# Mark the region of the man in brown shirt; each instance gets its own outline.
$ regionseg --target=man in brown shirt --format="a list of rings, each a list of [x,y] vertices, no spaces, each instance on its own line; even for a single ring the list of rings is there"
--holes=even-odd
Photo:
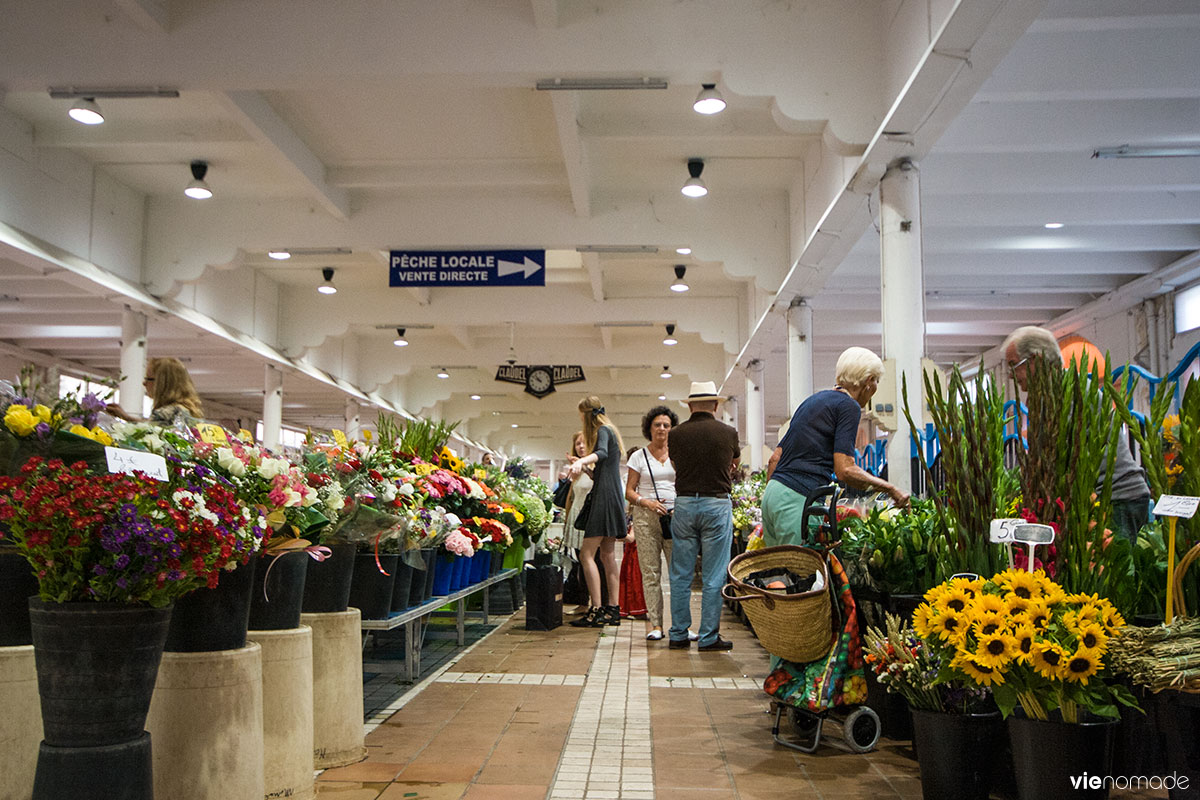
[[[730,494],[733,471],[741,458],[737,430],[715,419],[714,414],[722,397],[716,394],[715,382],[692,382],[687,404],[692,417],[669,432],[668,452],[676,472],[676,500],[671,527],[673,544],[670,567],[671,607],[670,649],[689,648],[688,629],[691,623],[690,587],[697,554],[701,558],[702,592],[698,645],[701,652],[732,650],[732,643],[718,636],[722,603],[721,593],[730,557],[733,530]]]

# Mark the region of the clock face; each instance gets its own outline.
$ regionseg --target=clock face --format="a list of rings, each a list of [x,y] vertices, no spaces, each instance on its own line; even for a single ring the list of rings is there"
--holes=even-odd
[[[530,390],[535,393],[548,393],[552,388],[552,376],[550,372],[543,368],[538,368],[530,371],[527,378],[527,383]]]

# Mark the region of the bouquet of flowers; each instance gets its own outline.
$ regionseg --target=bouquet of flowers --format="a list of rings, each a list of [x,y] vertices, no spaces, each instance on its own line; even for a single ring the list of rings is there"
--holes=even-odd
[[[747,480],[739,482],[733,485],[731,496],[733,511],[733,524],[735,532],[746,538],[761,525],[761,495],[765,486],[765,473],[753,473]]]
[[[90,601],[163,606],[207,581],[207,576],[186,553],[192,531],[179,520],[190,515],[173,509],[163,490],[165,486],[140,474],[97,474],[80,461],[70,466],[58,459],[47,461],[35,455],[20,468],[18,475],[0,477],[0,517],[16,547],[32,565],[38,578],[40,598],[55,603]]]
[[[941,665],[941,656],[896,615],[886,614],[885,633],[875,628],[868,628],[864,640],[866,652],[863,660],[875,671],[878,682],[890,692],[900,694],[913,709],[947,713],[971,713],[987,708],[990,694],[987,690],[969,687],[957,681],[938,681]]]
[[[37,380],[35,368],[27,366],[21,370],[16,385],[0,380],[0,415],[4,419],[0,431],[0,474],[16,475],[22,464],[32,456],[57,457],[72,463],[81,459],[98,467],[105,462],[103,446],[112,444],[111,437],[98,425],[106,407],[105,401],[92,393],[57,396],[57,379],[51,379],[44,385]]]
[[[480,547],[489,551],[502,552],[512,545],[513,539],[509,527],[499,520],[487,517],[474,517],[465,521],[470,532],[476,535],[481,542]]]
[[[1109,639],[1121,630],[1125,621],[1108,600],[1095,595],[1069,594],[1039,571],[1031,573],[1008,569],[989,579],[955,578],[929,590],[913,617],[914,630],[942,661],[938,681],[957,680],[976,687],[989,687],[1001,712],[1007,717],[1019,703],[1028,718],[1046,720],[1057,710],[1064,722],[1078,723],[1080,708],[1100,717],[1119,717],[1118,704],[1137,707],[1129,689],[1109,682],[1104,662]]]
[[[840,527],[848,570],[853,567],[854,582],[892,593],[922,593],[936,583],[937,562],[935,548],[938,536],[938,512],[932,501],[912,499],[910,510],[872,507],[863,517],[847,516]]]

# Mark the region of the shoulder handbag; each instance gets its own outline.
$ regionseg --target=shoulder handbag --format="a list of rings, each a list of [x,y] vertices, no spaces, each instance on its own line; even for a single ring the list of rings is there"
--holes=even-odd
[[[588,520],[591,511],[594,491],[589,491],[585,498],[573,525],[576,530],[586,530]]]
[[[560,508],[565,508],[567,500],[570,495],[572,487],[571,481],[567,478],[560,479],[553,492],[553,505]]]
[[[668,512],[667,514],[659,516],[662,538],[669,541],[672,537],[671,528],[673,512]],[[656,484],[650,464],[651,459],[646,448],[643,448],[643,452],[646,459],[648,474],[651,480],[655,495],[657,501],[661,503]]]

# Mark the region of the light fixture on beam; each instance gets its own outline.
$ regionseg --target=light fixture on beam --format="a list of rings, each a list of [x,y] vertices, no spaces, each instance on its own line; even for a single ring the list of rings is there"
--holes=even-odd
[[[409,345],[409,343],[405,336],[406,328],[397,328],[397,337],[393,342],[394,345],[398,347],[405,347]]]
[[[679,247],[675,249],[676,253],[680,255],[689,255],[692,253],[692,249],[689,247]]]
[[[291,258],[291,253],[287,250],[270,250],[267,254],[270,259],[277,260],[287,260]]]
[[[672,377],[672,373],[670,371],[668,366],[664,366],[661,375],[660,373],[660,378],[664,379],[668,379]]]
[[[545,91],[564,90],[662,90],[668,89],[668,81],[663,78],[559,78],[541,79],[536,82],[536,89]]]
[[[675,265],[674,272],[676,280],[670,287],[671,291],[681,293],[689,291],[689,286],[684,279],[686,271],[686,265]]]
[[[697,158],[692,158],[687,160],[687,168],[690,177],[681,188],[681,193],[690,198],[698,198],[707,195],[708,190],[704,182],[700,177],[704,167],[704,160]]]
[[[711,115],[716,114],[724,110],[727,104],[716,89],[715,84],[709,83],[704,83],[702,88],[695,101],[693,107],[696,112],[705,115]]]
[[[481,395],[476,394],[472,394],[469,399],[473,400],[478,401],[476,400],[481,400]]]
[[[208,167],[208,162],[201,160],[195,160],[190,163],[190,170],[193,178],[185,188],[184,193],[187,197],[200,200],[212,198],[213,193],[205,180]]]
[[[448,379],[450,376],[448,372],[444,368],[440,368],[436,375],[440,379]]]
[[[1098,148],[1093,152],[1092,157],[1098,159],[1121,158],[1161,158],[1184,157],[1200,157],[1200,145],[1131,146],[1127,144],[1116,147]]]
[[[679,341],[674,337],[675,325],[673,324],[666,324],[666,331],[667,335],[662,344],[669,346],[675,346]]]
[[[91,97],[84,97],[76,100],[68,111],[68,115],[77,122],[87,125],[95,125],[102,124],[105,120],[95,99]]]
[[[337,294],[337,289],[332,282],[335,272],[334,267],[323,267],[322,272],[324,282],[318,286],[317,291],[323,294],[328,295]]]

